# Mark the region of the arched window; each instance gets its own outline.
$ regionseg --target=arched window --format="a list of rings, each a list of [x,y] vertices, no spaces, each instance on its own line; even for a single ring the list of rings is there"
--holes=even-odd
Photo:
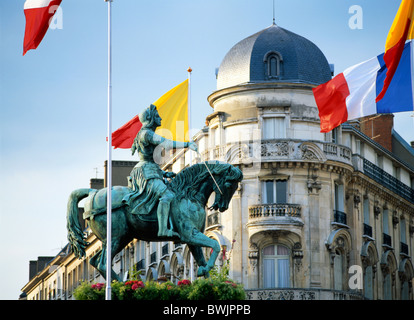
[[[343,286],[344,280],[343,282],[344,270],[344,257],[343,253],[339,250],[336,250],[334,258],[334,289],[337,290],[343,290]]]
[[[398,272],[401,285],[401,300],[410,300],[412,295],[412,287],[411,283],[414,276],[414,270],[411,258],[404,258],[400,263]]]
[[[373,283],[374,278],[373,267],[370,265],[366,267],[364,277],[364,296],[367,298],[372,300],[374,298],[373,295],[373,287],[374,281]]]
[[[380,265],[381,267],[383,278],[382,288],[383,290],[383,295],[382,300],[392,300],[395,298],[395,294],[394,290],[395,286],[395,275],[397,268],[397,264],[395,255],[392,250],[388,250],[382,254]]]
[[[384,277],[383,287],[384,293],[384,300],[392,300],[392,288],[391,275],[390,273],[386,273]]]
[[[267,53],[266,54],[263,61],[265,66],[265,77],[268,79],[280,79],[283,73],[283,60],[282,56],[279,52],[273,51],[271,51]]]
[[[348,279],[349,261],[349,254],[351,250],[352,246],[351,236],[347,228],[340,228],[332,231],[328,238],[326,242],[327,249],[330,251],[331,271],[332,272],[331,277],[332,281],[331,286],[334,290],[347,290]]]
[[[269,77],[271,78],[275,78],[278,76],[279,72],[279,61],[276,56],[274,56],[274,55],[270,57],[269,62]]]
[[[285,246],[277,244],[271,244],[273,245],[266,246],[263,250],[263,288],[283,288],[290,287],[290,250]]]
[[[378,261],[379,257],[378,256],[378,252],[375,244],[373,240],[367,240],[363,245],[361,249],[361,258],[364,270],[363,278],[364,282],[363,288],[364,296],[369,299],[374,299],[374,288],[375,282],[374,282],[376,270],[376,265]]]

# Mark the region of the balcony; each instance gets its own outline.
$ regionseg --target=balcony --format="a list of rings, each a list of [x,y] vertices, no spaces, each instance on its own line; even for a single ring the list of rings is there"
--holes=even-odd
[[[300,232],[298,228],[301,228],[304,224],[301,219],[301,205],[297,204],[277,203],[273,203],[271,204],[264,204],[254,205],[249,207],[249,217],[247,226],[251,235],[258,232],[280,230],[285,230],[295,232]]]
[[[151,264],[156,262],[157,260],[157,254],[158,253],[154,252],[152,254],[151,252],[150,258],[150,262]]]
[[[324,162],[327,160],[344,163],[352,165],[352,153],[351,149],[345,146],[335,144],[321,141],[314,141],[294,139],[265,139],[261,140],[248,140],[229,143],[225,145],[216,146],[207,150],[202,153],[202,160],[214,159],[226,161],[233,164],[240,163],[286,161]]]
[[[136,271],[137,270],[145,269],[145,259],[141,259],[141,260],[137,262],[135,266],[136,267]]]
[[[408,257],[409,253],[408,246],[406,243],[402,242],[400,242],[400,253],[403,254],[407,255]]]
[[[169,253],[169,245],[168,243],[162,246],[162,256],[168,255]]]
[[[363,158],[363,172],[369,177],[378,183],[392,191],[398,195],[414,204],[414,190],[397,179],[374,164],[367,160]]]
[[[372,226],[369,225],[364,223],[363,226],[363,235],[365,236],[372,237]]]
[[[347,225],[347,217],[346,213],[343,212],[338,210],[334,210],[334,221],[335,223],[339,223],[345,225]]]
[[[264,204],[256,205],[249,207],[249,218],[252,219],[274,217],[301,217],[301,206],[297,204],[288,204],[282,203],[284,204],[273,203],[275,204]]]
[[[247,300],[363,300],[365,299],[360,293],[351,291],[343,291],[324,289],[312,289],[290,288],[284,289],[246,289]]]
[[[385,233],[383,233],[383,245],[385,245],[389,247],[392,247],[392,240],[391,236]]]

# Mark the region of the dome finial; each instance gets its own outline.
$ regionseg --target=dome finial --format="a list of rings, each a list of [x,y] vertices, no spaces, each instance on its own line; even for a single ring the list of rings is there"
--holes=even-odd
[[[275,0],[273,0],[273,25],[275,25]]]

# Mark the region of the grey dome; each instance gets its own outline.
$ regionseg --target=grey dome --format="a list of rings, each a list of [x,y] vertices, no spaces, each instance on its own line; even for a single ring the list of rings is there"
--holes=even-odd
[[[331,71],[327,59],[318,47],[310,41],[303,37],[273,24],[273,25],[241,41],[231,48],[223,60],[218,71],[217,78],[217,90],[221,89],[247,83],[278,82],[284,82],[305,83],[318,85],[326,82],[331,79]],[[274,57],[271,68],[269,58]]]

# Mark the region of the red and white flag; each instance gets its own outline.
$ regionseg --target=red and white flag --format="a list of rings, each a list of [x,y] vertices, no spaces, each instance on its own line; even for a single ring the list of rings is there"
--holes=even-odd
[[[25,55],[28,50],[32,49],[36,49],[42,40],[46,33],[48,29],[53,16],[58,8],[62,1],[63,0],[26,0],[24,7],[24,12],[26,19],[26,24],[23,48],[23,55]]]

